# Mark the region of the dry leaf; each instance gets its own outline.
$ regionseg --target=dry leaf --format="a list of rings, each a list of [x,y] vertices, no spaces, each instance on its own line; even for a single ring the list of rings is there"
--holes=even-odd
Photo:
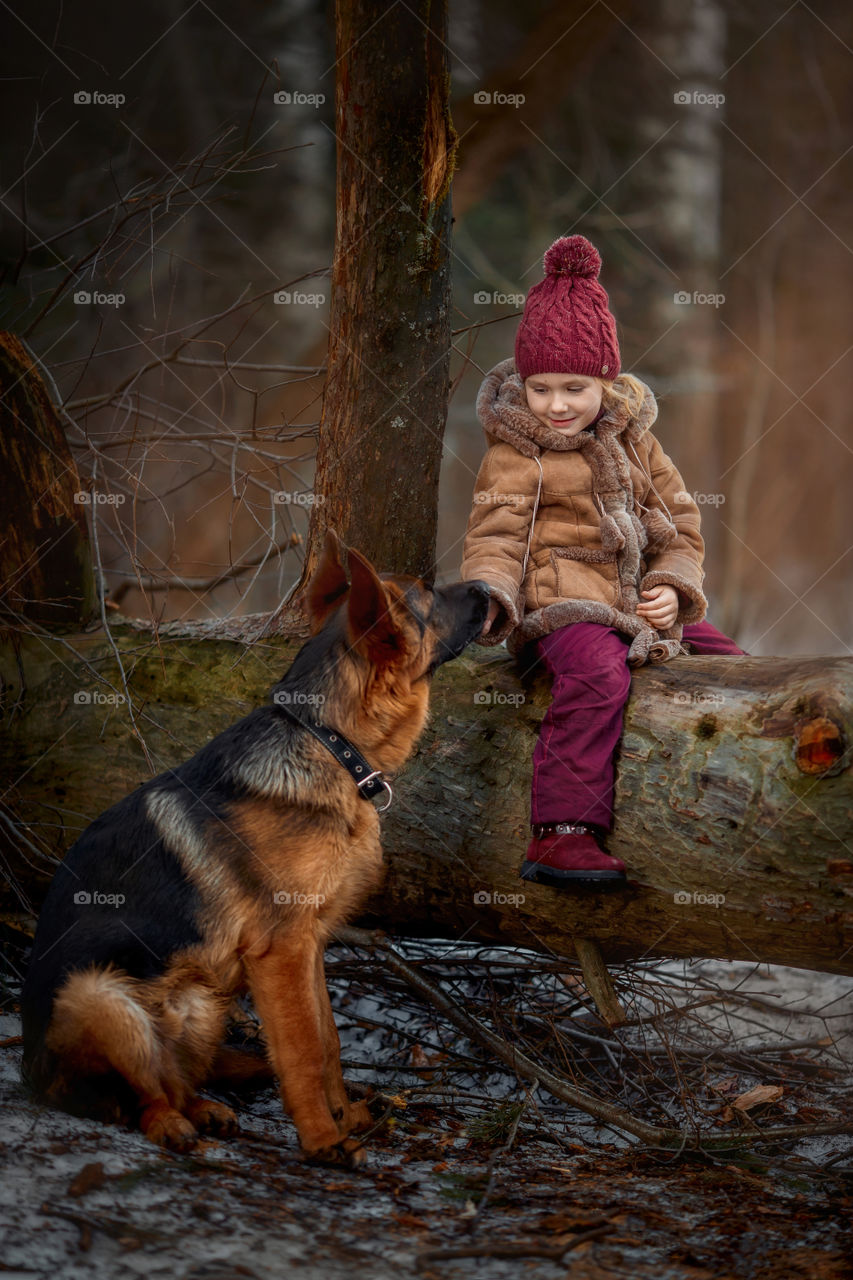
[[[87,1163],[75,1176],[68,1189],[68,1194],[73,1197],[80,1197],[92,1190],[100,1189],[107,1182],[103,1164],[99,1162]]]
[[[734,1092],[738,1086],[738,1076],[730,1076],[709,1085],[711,1091],[721,1094]]]
[[[732,1107],[742,1111],[747,1111],[756,1106],[764,1103],[775,1102],[782,1096],[784,1091],[782,1086],[759,1085],[741,1095],[732,1102]]]

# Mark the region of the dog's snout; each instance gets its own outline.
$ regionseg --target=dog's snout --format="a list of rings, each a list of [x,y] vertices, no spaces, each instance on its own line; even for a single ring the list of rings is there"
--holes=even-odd
[[[430,667],[430,674],[442,663],[459,656],[463,651],[479,634],[487,616],[490,592],[486,584],[480,580],[473,580],[469,582],[459,581],[437,591],[431,622],[439,642]]]

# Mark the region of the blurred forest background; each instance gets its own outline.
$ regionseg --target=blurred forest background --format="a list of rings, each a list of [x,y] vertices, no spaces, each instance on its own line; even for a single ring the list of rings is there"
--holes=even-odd
[[[703,510],[710,619],[752,653],[849,653],[853,634],[850,383],[853,366],[853,215],[849,198],[853,143],[853,8],[839,0],[813,4],[783,0],[613,0],[612,4],[449,0],[452,117],[461,140],[454,184],[452,389],[439,494],[438,578],[455,578],[483,439],[473,405],[483,372],[510,354],[524,292],[541,277],[542,254],[555,237],[580,232],[597,244],[620,335],[623,368],[649,381],[661,401],[656,432]],[[124,9],[98,0],[7,9],[3,52],[2,327],[24,337],[52,382],[88,501],[106,593],[128,615],[169,619],[238,615],[275,608],[299,576],[308,521],[326,351],[335,224],[335,16],[332,4],[156,0]],[[394,22],[403,9],[389,2],[384,21]]]

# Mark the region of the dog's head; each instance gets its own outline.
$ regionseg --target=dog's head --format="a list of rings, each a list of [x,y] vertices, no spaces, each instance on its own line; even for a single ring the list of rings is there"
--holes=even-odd
[[[399,767],[409,755],[425,723],[428,709],[430,678],[441,664],[459,655],[480,632],[488,609],[488,588],[476,582],[437,587],[406,575],[380,575],[360,552],[349,548],[344,569],[345,549],[334,533],[329,532],[305,598],[312,634],[273,693],[294,703],[307,702],[304,710],[352,739],[367,755],[375,767],[390,771]]]
[[[379,575],[367,559],[351,547],[347,551],[349,577],[343,565],[343,546],[333,531],[328,530],[319,563],[306,591],[306,605],[313,634],[323,629],[334,615],[343,624],[349,645],[378,673],[405,675],[410,684],[429,676],[443,663],[458,656],[481,631],[488,609],[489,591],[483,582],[459,582],[440,588],[408,575]]]

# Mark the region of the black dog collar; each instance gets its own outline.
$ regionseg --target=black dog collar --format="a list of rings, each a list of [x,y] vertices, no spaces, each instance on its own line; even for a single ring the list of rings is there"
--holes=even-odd
[[[377,812],[385,812],[390,806],[393,799],[393,792],[388,782],[383,778],[380,770],[372,770],[367,760],[350,741],[338,732],[316,722],[303,719],[298,715],[285,703],[276,703],[276,706],[320,741],[343,767],[347,770],[356,783],[359,794],[364,800],[371,800],[383,790],[387,791],[387,799],[384,804],[377,806]]]

